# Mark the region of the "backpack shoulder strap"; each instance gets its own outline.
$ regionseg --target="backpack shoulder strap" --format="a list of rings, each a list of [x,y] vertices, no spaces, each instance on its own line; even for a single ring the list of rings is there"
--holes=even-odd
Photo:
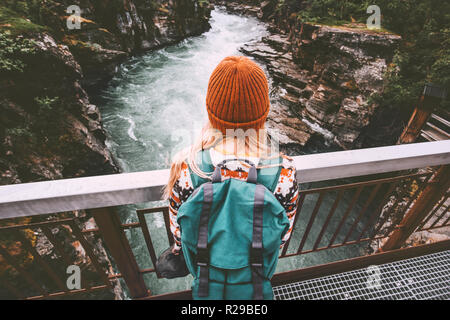
[[[205,150],[202,150],[197,153],[195,161],[199,167],[203,172],[210,173],[212,174],[214,171],[214,167],[212,163],[211,158],[209,153],[209,149]],[[209,182],[210,180],[203,178],[200,177],[192,171],[192,170],[189,166],[189,170],[191,177],[191,182],[192,180],[194,190],[204,183]]]
[[[203,194],[203,204],[202,211],[200,214],[200,219],[198,235],[197,250],[197,254],[196,258],[197,264],[200,270],[199,279],[199,284],[198,293],[199,297],[207,297],[209,294],[209,260],[208,237],[208,228],[209,218],[213,201],[213,187],[212,182],[204,183]]]
[[[283,159],[281,156],[273,159],[261,159],[259,163],[260,166],[267,165],[274,165],[273,167],[258,169],[258,183],[262,184],[273,193],[277,185],[282,168]]]
[[[250,255],[251,269],[253,288],[253,299],[258,300],[263,300],[263,284],[264,272],[263,267],[264,263],[263,256],[263,221],[264,199],[265,187],[257,183],[255,191],[254,203],[253,222],[252,242],[251,246]]]

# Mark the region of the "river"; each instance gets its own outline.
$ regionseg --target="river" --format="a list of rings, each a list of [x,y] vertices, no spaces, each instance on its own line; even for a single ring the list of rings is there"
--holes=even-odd
[[[100,108],[105,128],[108,134],[107,143],[124,172],[131,172],[169,168],[171,158],[178,150],[190,144],[207,119],[205,104],[206,92],[209,76],[217,64],[228,55],[242,55],[238,50],[245,43],[259,39],[268,34],[265,25],[254,18],[232,15],[217,9],[212,11],[211,30],[199,36],[189,38],[175,45],[134,57],[121,65],[118,72],[105,89],[95,97],[95,102]],[[298,257],[281,259],[276,271],[282,271],[344,258],[360,255],[362,248],[355,247],[327,250]],[[174,280],[156,279],[155,274],[146,274],[145,279],[153,294],[157,294],[190,288],[192,276]],[[147,220],[155,246],[156,253],[159,254],[168,247],[162,214],[147,214]],[[152,267],[142,233],[138,229],[126,231],[141,269]],[[163,201],[155,203],[129,206],[120,209],[123,222],[133,222],[137,220],[134,210],[140,208],[167,205]],[[301,234],[305,227],[304,223],[294,230],[292,244],[299,243]],[[323,202],[323,212],[327,212],[333,201],[332,193]],[[311,212],[315,200],[307,198],[304,206],[305,212]],[[326,218],[318,215],[318,222]],[[311,233],[319,232],[312,229]],[[331,235],[324,235],[325,239]]]

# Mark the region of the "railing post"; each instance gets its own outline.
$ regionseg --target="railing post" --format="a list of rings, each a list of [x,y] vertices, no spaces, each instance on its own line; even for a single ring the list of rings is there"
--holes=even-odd
[[[439,105],[440,101],[446,96],[446,92],[440,87],[430,84],[426,84],[423,93],[420,98],[418,104],[414,110],[412,115],[408,123],[403,132],[398,140],[398,144],[410,143],[415,142],[421,131],[428,119],[434,108]]]
[[[147,288],[127,238],[121,226],[120,220],[117,214],[113,208],[101,208],[88,210],[93,216],[101,234],[103,239],[120,271],[126,284],[127,284],[130,294],[134,298],[142,298],[150,295],[150,292]]]
[[[422,221],[433,208],[434,206],[447,191],[450,186],[450,165],[441,166],[435,174],[432,179],[423,190],[412,206],[407,212],[398,226],[394,230],[382,247],[379,252],[387,251],[400,248],[400,246],[404,243],[420,224]]]

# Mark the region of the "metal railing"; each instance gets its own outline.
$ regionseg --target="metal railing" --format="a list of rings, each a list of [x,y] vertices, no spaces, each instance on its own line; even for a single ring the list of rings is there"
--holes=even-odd
[[[287,255],[289,244],[285,245],[280,257],[286,257],[313,252],[378,240],[386,237],[395,226],[395,223],[383,228],[385,222],[389,220],[394,221],[396,216],[403,214],[420,193],[432,175],[432,171],[424,173],[403,175],[387,178],[305,190],[300,191],[295,225],[299,224],[298,219],[302,219],[302,224],[307,225],[296,251]],[[307,197],[317,196],[309,201],[314,204],[312,213],[303,220],[303,206]],[[320,227],[320,231],[316,236],[310,233],[317,221],[319,214],[326,216],[324,223]],[[334,217],[345,193],[349,195],[349,201],[342,205],[343,213],[338,217]],[[334,199],[332,206],[321,211],[323,200],[328,196]],[[333,230],[329,225],[333,217],[337,218],[337,227]],[[413,182],[419,184],[412,194],[407,194]],[[313,240],[309,249],[305,249],[306,240]],[[325,233],[330,234],[329,241],[324,241],[323,237]],[[364,193],[368,193],[367,199],[361,199]],[[357,209],[357,203],[362,203],[361,207]],[[345,224],[349,227],[344,230]],[[394,200],[390,205],[389,200]],[[359,225],[361,230],[356,230]],[[342,240],[338,241],[340,235]],[[319,245],[324,242],[324,246]]]
[[[152,297],[143,277],[146,273],[157,273],[154,267],[157,257],[152,233],[148,227],[146,217],[159,212],[163,214],[168,244],[172,244],[167,207],[137,209],[137,222],[122,224],[114,207],[123,205],[148,202],[160,200],[162,187],[168,179],[168,170],[131,173],[4,186],[0,186],[0,287],[12,297],[31,299],[51,298],[103,290],[112,290],[117,280],[122,278],[133,298]],[[427,201],[427,212],[413,225],[408,225],[408,233],[449,226],[449,188],[450,140],[442,141],[318,154],[294,157],[300,188],[294,232],[298,229],[300,236],[299,246],[287,242],[280,254],[280,259],[309,253],[364,243],[368,246],[377,240],[389,239],[398,229],[404,230],[404,219],[423,199]],[[82,283],[82,289],[70,290],[65,284],[65,266],[75,263],[75,258],[66,242],[77,243],[84,251],[91,276]],[[153,266],[149,268],[140,268],[124,230],[140,228]],[[89,227],[80,224],[80,218],[62,213],[73,210],[87,210],[96,222]],[[54,249],[50,254],[42,254],[35,243],[40,241],[49,244]],[[106,247],[116,269],[103,261],[105,254],[98,254],[101,247]],[[274,283],[290,278],[285,272],[274,276]],[[331,179],[335,184],[310,188],[310,183],[329,183]],[[439,179],[431,167],[444,166]],[[391,247],[397,250],[398,240]],[[3,272],[14,277],[1,276]],[[316,233],[310,232],[315,228],[320,231]],[[423,197],[431,192],[433,197]],[[61,238],[69,239],[62,243]]]

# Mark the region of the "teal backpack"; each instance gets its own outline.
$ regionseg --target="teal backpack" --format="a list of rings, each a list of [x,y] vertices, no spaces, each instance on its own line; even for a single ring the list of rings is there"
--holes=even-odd
[[[194,299],[228,299],[274,299],[270,280],[275,271],[278,259],[281,240],[289,228],[289,221],[286,216],[285,210],[273,194],[282,166],[258,169],[248,161],[243,159],[226,160],[214,167],[209,156],[209,150],[200,151],[197,160],[201,159],[199,166],[204,172],[213,172],[212,181],[201,178],[191,172],[191,176],[194,186],[194,193],[179,207],[177,220],[180,225],[182,248],[188,269],[193,276],[192,294]],[[221,172],[222,168],[227,161],[245,161],[251,165],[246,181],[230,178],[222,181]],[[272,159],[264,164],[274,163]],[[279,163],[279,157],[275,163]]]

